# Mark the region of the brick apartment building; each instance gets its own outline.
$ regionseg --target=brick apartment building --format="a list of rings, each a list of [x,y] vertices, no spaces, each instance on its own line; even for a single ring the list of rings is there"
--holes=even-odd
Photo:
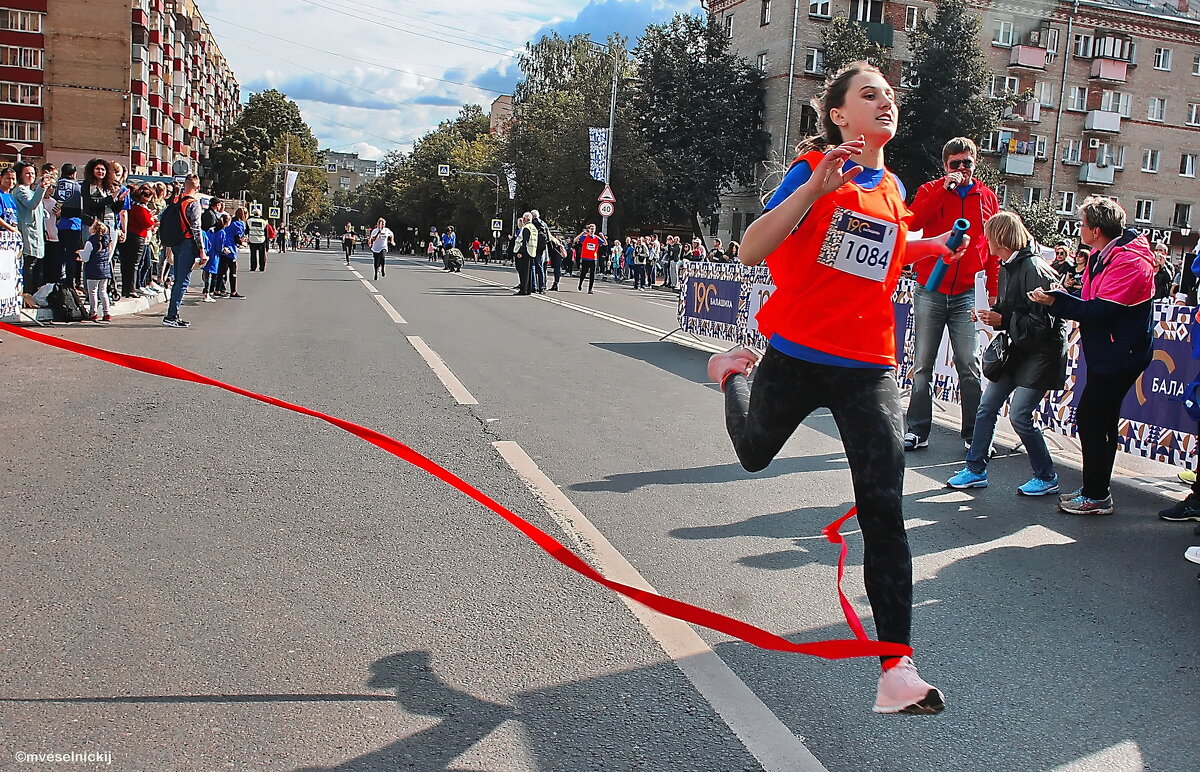
[[[330,194],[339,190],[356,190],[365,184],[375,179],[378,175],[378,162],[359,158],[358,154],[335,152],[326,149],[323,153],[325,159],[328,190]]]
[[[0,0],[0,162],[17,158],[14,141],[29,145],[21,154],[27,160],[82,164],[95,157],[121,161],[135,174],[164,176],[204,170],[209,150],[240,110],[240,87],[193,0]]]
[[[1170,241],[1174,255],[1195,248],[1200,217],[1196,167],[1200,164],[1200,15],[1183,0],[1150,3],[1146,0],[1083,0],[1079,2],[975,2],[983,20],[980,44],[993,67],[992,95],[1032,92],[1034,98],[1007,111],[996,106],[1002,122],[990,136],[975,138],[1003,180],[997,191],[1003,202],[1052,200],[1060,219],[1060,232],[1069,237],[1079,232],[1074,206],[1093,193],[1113,196],[1122,203],[1133,224],[1152,238]],[[933,4],[922,0],[711,0],[708,7],[722,22],[736,50],[766,73],[766,122],[772,137],[770,170],[759,175],[759,187],[724,197],[718,217],[709,223],[714,235],[737,240],[761,209],[760,198],[777,184],[798,140],[817,131],[817,114],[808,104],[823,86],[822,31],[833,16],[844,15],[863,24],[869,37],[892,49],[893,64],[888,76],[903,94],[910,55],[910,33],[920,16],[933,13]],[[924,180],[904,180],[911,191]]]

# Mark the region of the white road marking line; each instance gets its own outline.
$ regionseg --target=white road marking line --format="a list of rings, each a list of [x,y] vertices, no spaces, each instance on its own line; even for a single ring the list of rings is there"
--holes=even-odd
[[[1146,768],[1143,756],[1137,743],[1131,740],[1125,740],[1114,745],[1083,757],[1072,762],[1055,767],[1051,772],[1093,772],[1097,770],[1119,770],[1131,772],[1135,771],[1140,772]]]
[[[632,329],[659,337],[667,336],[671,331],[658,328],[639,322],[584,306],[551,298],[545,295],[536,294],[537,299],[611,322]],[[683,338],[672,338],[672,343],[711,353],[720,353],[726,351],[728,347],[709,343],[697,340],[691,340]],[[460,277],[480,283],[495,286],[506,286],[502,283],[465,273],[459,273]]]
[[[406,321],[388,301],[385,297],[378,293],[372,295],[395,324],[406,324]]]
[[[364,278],[362,274],[360,273],[355,269],[351,268],[351,273],[357,278],[362,279]]]
[[[620,596],[639,621],[767,772],[825,772],[825,768],[802,743],[700,637],[690,625],[675,619],[660,615],[630,599]],[[596,569],[612,580],[648,590],[654,590],[640,574],[542,471],[516,442],[502,441],[492,445],[522,479],[572,541],[590,557]]]
[[[370,292],[375,293],[379,293],[376,287],[372,285],[372,283],[360,276],[359,279]]]
[[[435,374],[459,404],[470,405],[478,404],[478,402],[452,372],[440,357],[419,336],[406,336],[408,340],[427,363]]]

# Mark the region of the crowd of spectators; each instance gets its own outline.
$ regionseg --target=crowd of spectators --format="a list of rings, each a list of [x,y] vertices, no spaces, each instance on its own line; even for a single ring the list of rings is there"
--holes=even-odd
[[[123,299],[163,296],[179,278],[173,267],[175,250],[160,235],[161,218],[183,194],[177,182],[130,180],[121,162],[92,159],[80,170],[73,164],[18,164],[0,171],[0,246],[20,251],[21,305],[27,309],[51,307],[57,313],[71,305],[83,307],[82,318],[103,324],[112,320],[114,306]],[[203,206],[198,195],[194,200],[202,216],[197,251],[204,255],[202,303],[225,297],[240,298],[237,288],[237,252],[246,244],[252,251],[251,271],[265,271],[267,247],[277,239],[281,250],[290,240],[297,244],[299,231],[277,233],[271,224],[239,207],[228,213],[219,197],[209,197]]]

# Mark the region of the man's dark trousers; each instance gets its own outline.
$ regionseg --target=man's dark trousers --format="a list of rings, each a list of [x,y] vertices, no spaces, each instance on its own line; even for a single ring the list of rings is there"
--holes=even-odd
[[[532,293],[530,291],[531,267],[531,258],[523,252],[517,252],[515,256],[515,264],[519,277],[519,294],[527,295]]]

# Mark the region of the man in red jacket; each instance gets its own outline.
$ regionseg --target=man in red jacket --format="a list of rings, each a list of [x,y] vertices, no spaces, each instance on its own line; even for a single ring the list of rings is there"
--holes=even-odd
[[[912,389],[906,418],[905,451],[927,447],[932,421],[932,376],[944,329],[948,330],[959,386],[962,411],[962,439],[970,448],[981,391],[977,333],[970,313],[975,304],[974,291],[976,273],[986,271],[988,299],[996,297],[999,262],[990,252],[983,231],[983,223],[1000,209],[997,196],[987,185],[972,176],[978,156],[976,144],[968,138],[958,137],[947,142],[942,153],[945,175],[920,187],[910,208],[914,214],[909,228],[934,234],[948,232],[958,218],[970,221],[970,242],[964,257],[947,269],[938,287],[926,290],[925,285],[940,258],[932,256],[914,263],[918,286],[913,297],[914,329],[914,364]]]

